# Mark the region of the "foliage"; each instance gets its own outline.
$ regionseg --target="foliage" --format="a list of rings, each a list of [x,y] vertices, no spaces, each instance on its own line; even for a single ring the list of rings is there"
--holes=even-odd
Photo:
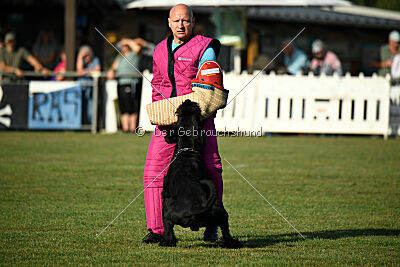
[[[349,0],[352,2],[357,5],[359,5],[373,7],[384,9],[386,9],[396,11],[400,11],[400,1],[396,0]]]

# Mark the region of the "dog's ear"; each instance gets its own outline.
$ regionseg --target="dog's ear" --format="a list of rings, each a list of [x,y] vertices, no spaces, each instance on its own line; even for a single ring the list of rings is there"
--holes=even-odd
[[[184,109],[183,111],[184,108],[182,103],[177,109],[175,113],[176,114],[178,118],[182,117]]]
[[[165,141],[169,144],[177,143],[178,141],[178,135],[176,129],[177,131],[176,127],[173,127],[173,128],[166,130],[165,137],[164,136]]]

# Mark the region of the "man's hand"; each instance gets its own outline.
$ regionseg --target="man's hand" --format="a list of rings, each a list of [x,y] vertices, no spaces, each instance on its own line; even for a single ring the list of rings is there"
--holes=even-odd
[[[115,78],[114,71],[110,69],[107,73],[107,79],[110,80],[114,80]]]
[[[375,68],[390,68],[392,64],[392,60],[390,59],[388,59],[388,60],[380,62],[371,62],[371,64],[370,65]]]
[[[56,77],[55,77],[57,81],[63,81],[65,79],[63,75],[62,77],[60,74],[65,72],[60,72],[59,74],[58,73]]]
[[[50,70],[46,68],[43,68],[41,71],[42,74],[46,76],[48,76],[50,74]]]
[[[387,60],[382,62],[382,67],[390,68],[392,64],[392,60],[390,59]]]
[[[87,71],[83,69],[84,70],[77,70],[77,75],[81,77],[87,74],[89,72]]]
[[[131,50],[135,52],[137,54],[139,54],[145,43],[145,42],[143,39],[139,38],[134,39],[122,38],[120,42],[121,46],[125,45],[129,46]]]
[[[85,50],[81,50],[81,52],[80,50],[77,56],[78,59],[82,59],[86,56],[89,55],[89,51]]]
[[[24,75],[23,71],[21,69],[17,68],[16,67],[15,71],[14,71],[17,77],[22,78]]]
[[[147,45],[147,41],[146,41],[143,39],[139,37],[137,38],[135,38],[134,41],[139,45],[143,47],[145,47]]]

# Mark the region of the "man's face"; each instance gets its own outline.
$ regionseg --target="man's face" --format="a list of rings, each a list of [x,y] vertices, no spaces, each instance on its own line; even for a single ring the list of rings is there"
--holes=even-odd
[[[319,59],[322,59],[323,58],[324,50],[319,51],[321,52],[314,53],[315,57]]]
[[[173,7],[170,12],[170,16],[168,19],[169,26],[172,31],[174,38],[177,39],[182,42],[188,39],[191,35],[194,24],[194,18],[191,19],[189,10],[186,6],[180,5]]]
[[[85,62],[90,63],[92,59],[92,57],[90,51],[86,50],[84,50],[83,55],[83,60],[84,58]]]
[[[11,48],[13,48],[15,45],[15,40],[8,40],[10,41],[5,41],[5,46]]]
[[[399,43],[391,39],[389,39],[389,48],[392,54],[396,54],[398,52],[399,44]]]
[[[63,51],[60,55],[60,57],[62,61],[66,61],[67,59],[66,53]]]
[[[50,38],[48,34],[46,33],[44,33],[42,37],[42,40],[44,44],[49,44],[50,42]]]

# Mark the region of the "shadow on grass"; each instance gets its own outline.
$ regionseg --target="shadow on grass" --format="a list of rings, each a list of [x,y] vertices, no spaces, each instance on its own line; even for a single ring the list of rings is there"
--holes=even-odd
[[[309,232],[301,233],[308,239],[336,239],[349,237],[370,236],[400,236],[400,230],[388,229],[350,229],[348,230],[333,230],[313,232]],[[286,234],[266,236],[259,236],[247,237],[249,239],[246,241],[241,241],[244,243],[245,247],[252,248],[264,247],[280,243],[287,243],[296,242],[304,240],[296,233],[292,233],[290,234]],[[239,240],[243,240],[246,236],[239,236]]]

